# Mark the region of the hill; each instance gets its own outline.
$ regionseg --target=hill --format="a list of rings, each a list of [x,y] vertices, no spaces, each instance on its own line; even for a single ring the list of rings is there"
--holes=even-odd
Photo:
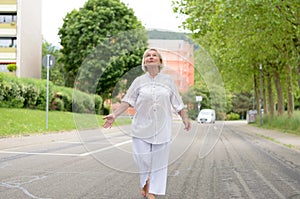
[[[149,39],[154,39],[171,40],[182,40],[189,41],[189,34],[187,33],[174,32],[170,31],[166,31],[154,29],[152,30],[147,30],[147,32]]]

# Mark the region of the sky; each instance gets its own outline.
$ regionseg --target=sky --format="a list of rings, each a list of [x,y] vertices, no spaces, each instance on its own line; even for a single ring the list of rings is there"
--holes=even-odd
[[[172,10],[171,3],[172,0],[120,0],[123,2],[129,7],[133,9],[137,17],[147,29],[159,29],[179,32],[183,31],[177,27],[182,23],[182,18],[178,17]],[[59,37],[57,36],[59,28],[63,26],[63,19],[67,13],[72,11],[74,9],[78,9],[84,5],[87,0],[42,0],[42,34],[44,39],[48,42],[55,46],[59,46]]]

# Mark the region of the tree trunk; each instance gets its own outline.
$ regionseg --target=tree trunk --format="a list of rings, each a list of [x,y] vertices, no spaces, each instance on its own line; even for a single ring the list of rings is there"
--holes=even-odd
[[[272,81],[270,73],[268,73],[267,78],[267,85],[268,101],[268,112],[271,117],[273,117],[275,112],[274,107],[273,91],[272,90]]]
[[[291,117],[294,111],[294,99],[292,78],[292,71],[291,67],[287,64],[286,66],[286,70],[287,78],[286,76],[287,84],[287,102],[288,116]]]
[[[262,86],[263,90],[263,94],[262,98],[263,96],[263,100],[262,104],[263,102],[263,106],[262,108],[264,109],[264,113],[267,114],[269,113],[269,110],[267,104],[268,103],[267,98],[267,91],[265,85],[266,85],[268,80],[266,79],[269,78],[264,75],[263,76],[263,84]]]
[[[300,90],[300,68],[298,65],[296,68],[296,72],[298,79],[297,77],[298,82],[298,86]],[[300,64],[300,63],[299,62],[299,64]]]
[[[255,95],[256,107],[257,113],[260,113],[259,107],[260,101],[260,97],[259,86],[258,79],[256,75],[254,75],[254,83]]]
[[[275,69],[274,71],[274,82],[277,94],[278,106],[278,113],[279,115],[283,115],[284,113],[284,98],[281,84],[280,79],[280,77],[277,71]]]

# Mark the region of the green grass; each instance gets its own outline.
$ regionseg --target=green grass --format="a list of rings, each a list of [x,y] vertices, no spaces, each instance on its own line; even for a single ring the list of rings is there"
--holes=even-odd
[[[283,116],[278,116],[270,117],[269,115],[265,115],[263,116],[262,127],[264,128],[277,130],[281,132],[289,133],[293,134],[300,135],[300,111],[295,111],[292,116],[292,117],[289,118],[286,112]],[[255,124],[257,127],[259,124],[259,118],[257,118]]]
[[[101,115],[87,114],[78,114],[69,112],[49,111],[48,118],[48,129],[46,129],[46,113],[45,111],[25,109],[0,108],[0,137],[4,137],[21,135],[25,135],[41,133],[58,132],[65,131],[69,131],[77,129],[89,129],[98,128],[102,126],[104,122]],[[126,118],[121,118],[114,122],[118,125],[130,124],[132,119]]]
[[[89,129],[98,128],[102,126],[104,122],[101,115],[87,114],[79,114],[67,112],[49,111],[48,120],[48,129],[46,129],[46,111],[26,109],[0,108],[0,137],[4,137],[22,135],[27,135],[41,133],[58,132],[65,131],[69,131],[77,129]],[[263,128],[273,129],[278,130],[281,132],[291,133],[293,134],[300,135],[300,111],[295,111],[292,117],[288,118],[286,114],[281,117],[276,116],[274,117],[270,117],[266,115],[263,118]],[[125,125],[131,123],[131,119],[127,118],[118,118],[114,125]],[[258,117],[254,125],[259,126],[259,119]]]

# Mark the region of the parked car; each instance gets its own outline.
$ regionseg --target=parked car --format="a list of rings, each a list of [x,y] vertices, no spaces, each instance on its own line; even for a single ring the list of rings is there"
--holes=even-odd
[[[211,109],[204,109],[200,110],[200,111],[197,118],[197,122],[202,123],[215,123],[216,117],[215,110]]]

